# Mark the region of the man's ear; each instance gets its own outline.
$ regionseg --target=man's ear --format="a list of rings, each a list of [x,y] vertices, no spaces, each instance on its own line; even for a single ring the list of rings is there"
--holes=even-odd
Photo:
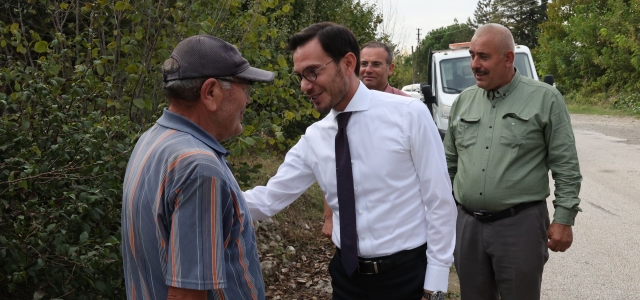
[[[395,65],[396,64],[393,63],[389,64],[389,70],[388,74],[389,76],[392,75]]]
[[[352,52],[348,52],[343,58],[342,61],[344,61],[346,66],[347,70],[346,74],[354,73],[355,71],[356,66],[358,62],[356,56]]]
[[[505,54],[505,58],[506,68],[513,68],[514,65],[515,55],[513,51],[509,51]]]
[[[212,112],[216,110],[218,105],[218,101],[222,98],[221,95],[221,91],[222,87],[220,86],[220,82],[214,78],[208,78],[203,84],[200,90],[200,101],[204,104],[207,109]]]

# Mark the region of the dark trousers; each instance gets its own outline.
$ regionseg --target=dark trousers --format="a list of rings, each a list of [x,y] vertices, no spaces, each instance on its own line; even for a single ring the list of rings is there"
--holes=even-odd
[[[458,208],[456,243],[454,254],[455,264],[460,281],[461,293],[462,300],[535,300],[540,299],[540,291],[544,264],[548,261],[547,234],[549,218],[545,201],[540,204],[527,209],[514,216],[492,222],[483,223]]]
[[[346,273],[342,265],[340,253],[337,251],[329,265],[329,272],[332,278],[333,300],[345,300],[374,299],[387,300],[391,299],[398,300],[420,300],[422,296],[427,262],[426,255],[415,258],[399,265],[395,268],[378,274],[370,274],[372,275],[360,274],[357,270],[350,278]],[[371,258],[367,260],[376,260],[381,258]]]

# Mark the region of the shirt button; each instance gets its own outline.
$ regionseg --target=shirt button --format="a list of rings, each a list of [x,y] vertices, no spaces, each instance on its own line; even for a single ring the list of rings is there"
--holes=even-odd
[[[351,163],[354,164],[355,163],[354,160],[351,160]]]
[[[364,236],[360,237],[363,239],[361,240],[366,240],[366,237]]]
[[[481,197],[483,194],[484,193],[480,193]]]
[[[495,108],[495,104],[494,106],[491,107]]]
[[[356,192],[358,189],[358,187],[356,186],[354,188]]]
[[[350,136],[350,133],[347,133],[347,136]]]
[[[486,148],[487,149],[489,149],[488,145]]]
[[[482,169],[483,173],[485,170],[486,169]]]
[[[490,130],[492,127],[493,126],[489,126]]]
[[[359,214],[362,215],[363,213],[362,209],[361,211],[360,209]]]

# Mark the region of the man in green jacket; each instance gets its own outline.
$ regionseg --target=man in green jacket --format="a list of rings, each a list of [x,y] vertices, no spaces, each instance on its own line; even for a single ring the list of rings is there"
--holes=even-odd
[[[564,252],[573,243],[572,226],[579,209],[580,173],[574,137],[567,109],[561,94],[551,86],[520,75],[514,67],[515,46],[511,32],[506,27],[496,24],[487,24],[478,28],[470,44],[471,66],[477,85],[463,91],[452,106],[450,123],[444,142],[449,174],[453,183],[454,195],[458,205],[457,233],[454,259],[461,286],[462,300],[491,299],[514,300],[539,299],[543,268],[548,258],[548,250]],[[550,194],[548,173],[550,169],[555,183],[555,193],[553,222],[549,225],[549,216],[545,200]]]

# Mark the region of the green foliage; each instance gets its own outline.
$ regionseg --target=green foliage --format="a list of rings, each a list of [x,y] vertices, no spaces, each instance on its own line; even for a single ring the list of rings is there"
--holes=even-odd
[[[454,20],[454,24],[448,26],[435,29],[427,33],[421,42],[416,54],[415,67],[416,73],[415,77],[418,82],[427,82],[427,76],[428,60],[430,55],[429,51],[449,49],[449,44],[454,43],[467,42],[471,40],[475,31],[470,25],[465,23],[459,24],[457,20]]]
[[[548,2],[547,0],[535,1],[507,0],[494,0],[492,1],[484,1],[490,3],[491,8],[488,14],[488,22],[501,24],[507,27],[511,30],[516,44],[525,45],[533,49],[537,47],[538,43],[538,26],[548,19],[546,15]],[[476,26],[481,25],[477,23]]]
[[[624,95],[621,95],[612,102],[612,107],[621,110],[629,112],[633,114],[640,114],[640,93],[632,93]]]
[[[51,59],[40,57],[36,68],[12,60],[9,67],[0,68],[0,81],[5,89],[13,90],[12,94],[0,93],[0,109],[3,113],[0,126],[0,224],[4,230],[0,235],[0,285],[8,287],[0,293],[0,298],[25,299],[38,292],[54,298],[73,292],[80,299],[99,294],[109,298],[116,296],[122,285],[119,239],[119,223],[122,174],[135,134],[131,129],[136,127],[127,117],[118,115],[108,116],[88,105],[110,87],[108,83],[97,80],[94,75],[80,68],[64,79],[49,71],[57,66]]]
[[[493,16],[497,14],[497,7],[493,0],[478,0],[476,8],[474,12],[474,20],[468,23],[473,27],[476,28],[481,25],[488,23],[492,23],[494,20]]]
[[[546,0],[537,1],[505,0],[479,0],[474,15],[473,21],[469,20],[468,23],[475,28],[486,23],[496,23],[504,25],[511,30],[514,40],[516,44],[525,45],[532,49],[536,48],[538,44],[539,25],[547,20],[546,16],[548,1]]]
[[[598,94],[607,95],[602,99],[614,99],[604,103],[615,108],[636,111],[640,105],[637,92],[640,87],[640,43],[639,39],[640,13],[637,1],[614,0],[589,1],[585,0],[574,1],[560,0],[549,3],[548,21],[541,25],[540,46],[536,54],[542,74],[554,74],[558,87],[569,93],[579,94],[588,96],[575,98],[582,104],[589,104],[590,95]]]
[[[396,55],[395,58],[395,66],[394,70],[392,74],[389,78],[390,85],[399,89],[406,85],[413,83],[412,72],[412,64],[411,55]]]
[[[236,45],[251,64],[277,73],[274,83],[257,87],[246,113],[244,133],[224,144],[236,156],[251,152],[273,153],[286,149],[296,142],[306,126],[321,117],[287,77],[292,70],[290,55],[283,50],[288,36],[315,22],[329,20],[349,26],[363,43],[374,39],[376,26],[381,20],[372,7],[359,1],[327,0],[212,0],[124,0],[120,1],[88,0],[63,2],[50,0],[6,0],[0,6],[0,165],[0,247],[0,299],[68,298],[75,299],[124,299],[124,288],[120,247],[120,211],[123,176],[130,153],[139,135],[155,121],[166,105],[162,91],[160,67],[175,45],[185,37],[201,33],[216,35]],[[236,165],[236,175],[244,186],[251,185],[261,166],[249,162]]]
[[[449,49],[449,44],[454,43],[466,42],[470,41],[474,34],[475,30],[467,24],[464,23],[460,24],[455,19],[453,24],[448,26],[435,29],[427,33],[421,42],[420,47],[421,55],[424,55],[428,49],[435,50],[440,50]]]

